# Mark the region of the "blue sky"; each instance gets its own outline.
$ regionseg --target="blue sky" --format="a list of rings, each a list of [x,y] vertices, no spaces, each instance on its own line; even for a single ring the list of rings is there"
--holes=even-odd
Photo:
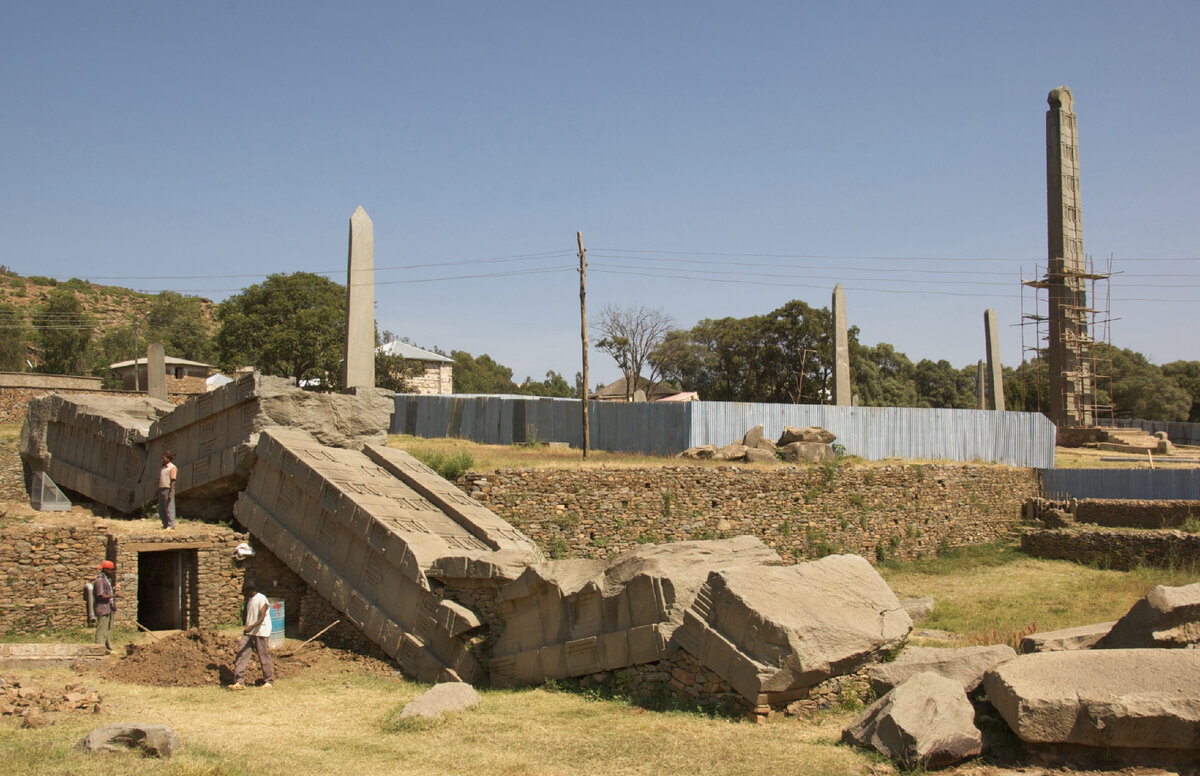
[[[1044,120],[1048,90],[1063,84],[1073,89],[1079,124],[1085,251],[1104,270],[1111,256],[1111,340],[1160,362],[1200,359],[1200,217],[1199,3],[1191,2],[701,3],[689,2],[9,3],[0,10],[0,262],[19,272],[223,298],[275,272],[322,271],[344,284],[348,218],[362,204],[375,223],[377,324],[422,346],[489,354],[521,378],[556,370],[571,379],[580,363],[576,230],[589,248],[588,309],[593,322],[602,305],[662,307],[683,328],[705,318],[764,314],[793,298],[824,308],[837,281],[846,287],[849,320],[865,343],[889,342],[912,358],[945,358],[962,367],[984,357],[983,311],[997,309],[1004,363],[1020,362],[1022,312],[1033,313],[1033,295],[1019,286],[1046,263]],[[592,352],[592,383],[619,376],[611,358]]]

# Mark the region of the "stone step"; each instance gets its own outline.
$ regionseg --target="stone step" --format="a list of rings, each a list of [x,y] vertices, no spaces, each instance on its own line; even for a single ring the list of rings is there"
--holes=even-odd
[[[103,645],[93,644],[65,644],[57,643],[47,644],[33,643],[31,644],[0,644],[0,669],[30,668],[69,665],[79,660],[90,661],[102,661],[106,653]]]

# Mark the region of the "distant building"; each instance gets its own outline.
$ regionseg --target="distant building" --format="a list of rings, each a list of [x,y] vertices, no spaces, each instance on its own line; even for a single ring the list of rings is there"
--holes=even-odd
[[[172,394],[198,394],[207,392],[206,377],[218,370],[215,365],[168,356],[165,359],[167,391]],[[148,384],[147,361],[144,357],[110,364],[110,370],[122,383],[125,390],[137,390],[146,391]]]
[[[662,382],[651,383],[648,379],[639,376],[635,382],[636,388],[630,391],[630,397],[638,388],[645,392],[647,400],[651,402],[660,400],[681,393],[680,389],[668,383]],[[614,401],[623,402],[627,400],[626,393],[626,379],[622,378],[605,386],[595,393],[591,395],[591,399],[601,401]]]
[[[398,356],[408,361],[420,362],[425,368],[420,375],[407,379],[415,394],[425,395],[449,394],[453,392],[453,359],[446,356],[428,351],[403,342],[394,341],[376,348],[377,352],[392,356]]]

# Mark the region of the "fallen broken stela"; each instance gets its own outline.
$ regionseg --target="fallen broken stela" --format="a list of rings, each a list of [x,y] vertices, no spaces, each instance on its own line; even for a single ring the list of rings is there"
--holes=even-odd
[[[806,697],[816,684],[870,665],[870,683],[883,697],[843,733],[847,741],[877,749],[908,766],[948,764],[979,753],[982,743],[967,700],[985,691],[1004,720],[1028,746],[1072,746],[1097,751],[1192,757],[1199,748],[1200,584],[1154,590],[1119,622],[1031,636],[1022,651],[1046,653],[1016,656],[1007,646],[951,649],[909,648],[893,663],[879,665],[882,655],[903,645],[913,625],[903,606],[871,565],[858,556],[837,555],[789,567],[755,536],[646,546],[608,559],[546,560],[528,538],[408,454],[385,446],[394,400],[389,392],[359,389],[353,394],[318,394],[299,390],[281,379],[249,375],[179,407],[147,398],[52,396],[32,400],[22,436],[22,457],[28,477],[42,474],[86,498],[126,513],[151,499],[159,455],[170,448],[179,468],[179,503],[188,516],[236,518],[253,536],[417,680],[508,687],[644,666],[664,675],[684,660],[709,672],[705,687],[721,686],[759,715]]]
[[[250,533],[418,680],[523,685],[654,663],[682,648],[735,689],[748,707],[762,710],[806,696],[808,688],[834,675],[852,671],[902,643],[912,625],[896,597],[870,565],[857,556],[835,556],[799,566],[784,566],[778,555],[754,537],[648,546],[608,560],[545,560],[529,539],[408,454],[384,446],[393,401],[389,392],[359,389],[353,396],[300,391],[282,379],[250,375],[178,407],[149,399],[52,396],[33,400],[21,444],[25,466],[90,499],[127,513],[152,498],[157,459],[169,448],[179,469],[178,499],[185,514],[208,514],[228,508]]]

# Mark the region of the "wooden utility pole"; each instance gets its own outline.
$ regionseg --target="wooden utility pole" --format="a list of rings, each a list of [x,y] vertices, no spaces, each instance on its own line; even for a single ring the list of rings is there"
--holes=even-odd
[[[580,276],[581,331],[582,349],[582,448],[583,458],[587,458],[590,448],[589,403],[588,394],[589,378],[588,355],[588,341],[586,307],[586,251],[583,244],[581,232],[577,232],[578,255],[580,260],[579,272]]]

